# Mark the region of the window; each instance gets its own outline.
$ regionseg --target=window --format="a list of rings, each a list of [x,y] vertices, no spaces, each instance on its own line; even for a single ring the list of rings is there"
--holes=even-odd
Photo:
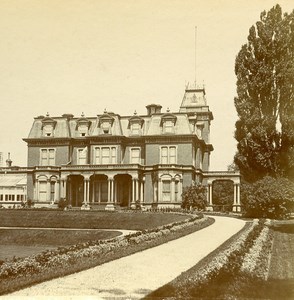
[[[175,201],[179,201],[180,200],[179,197],[179,181],[175,181]]]
[[[111,124],[108,122],[103,122],[101,125],[102,130],[103,134],[110,134],[110,130]]]
[[[39,184],[39,201],[46,201],[47,199],[47,182],[43,181],[40,181]]]
[[[80,137],[85,137],[88,133],[88,125],[87,125],[82,124],[78,126],[78,133]]]
[[[43,132],[44,136],[48,137],[53,136],[53,126],[51,124],[49,125],[50,124],[46,125],[43,127]]]
[[[0,194],[0,201],[3,201],[3,194]]]
[[[170,192],[171,188],[170,190],[171,185],[169,180],[163,180],[162,183],[162,195],[163,199],[161,200],[166,201],[170,201]]]
[[[201,124],[196,124],[196,131],[199,138],[203,138],[202,133],[203,135],[203,130],[204,124],[203,124],[199,123]]]
[[[55,164],[55,149],[41,149],[41,166],[54,166]]]
[[[168,120],[169,121],[165,121],[164,124],[164,133],[173,133],[174,131],[174,123],[172,121]]]
[[[117,151],[116,147],[96,147],[95,150],[95,163],[98,164],[113,164],[117,163]]]
[[[76,150],[78,151],[77,160],[78,165],[83,165],[87,164],[87,147],[84,148]]]
[[[54,201],[55,195],[55,182],[50,182],[50,200],[53,201]]]
[[[162,147],[161,148],[161,164],[176,164],[177,162],[177,155],[176,146],[164,146]]]
[[[138,123],[134,123],[133,125],[132,123],[131,129],[131,133],[134,135],[139,135],[140,133],[140,124]]]
[[[133,164],[139,164],[141,162],[140,159],[140,148],[134,148],[132,149],[131,150],[131,156],[130,163]]]

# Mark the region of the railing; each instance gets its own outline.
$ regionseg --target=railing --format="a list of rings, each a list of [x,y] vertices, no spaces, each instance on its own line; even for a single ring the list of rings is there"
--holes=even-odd
[[[103,165],[63,165],[61,166],[61,170],[66,170],[81,169],[85,170],[104,169],[135,169],[142,168],[142,166],[138,164],[107,164]]]

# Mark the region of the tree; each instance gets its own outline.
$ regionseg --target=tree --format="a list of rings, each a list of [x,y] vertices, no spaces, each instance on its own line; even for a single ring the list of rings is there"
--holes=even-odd
[[[231,210],[231,206],[233,205],[234,195],[234,189],[233,182],[228,180],[218,180],[213,183],[213,193],[212,191],[213,197],[213,204],[216,205],[220,205],[224,206],[225,205],[227,210]]]
[[[294,206],[294,183],[288,179],[284,178],[274,178],[269,176],[265,176],[264,178],[260,180],[253,183],[247,183],[243,184],[241,190],[242,204],[248,217],[252,217],[283,218],[293,210]]]
[[[237,141],[237,151],[234,160],[246,180],[253,181],[268,175],[278,174],[294,179],[294,12],[282,15],[281,7],[277,5],[268,12],[262,12],[259,21],[249,29],[248,42],[242,46],[236,58],[235,65],[235,73],[237,77],[237,96],[234,100],[238,116],[236,124],[235,137]]]
[[[207,206],[206,187],[201,184],[197,183],[196,184],[192,184],[192,185],[183,189],[182,198],[182,208],[187,209],[191,209],[191,208],[199,210],[203,210]]]

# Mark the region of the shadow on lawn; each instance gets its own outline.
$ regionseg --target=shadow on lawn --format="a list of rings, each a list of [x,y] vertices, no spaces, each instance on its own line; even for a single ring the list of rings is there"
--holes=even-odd
[[[294,234],[294,224],[278,224],[272,227],[273,230],[281,233]]]

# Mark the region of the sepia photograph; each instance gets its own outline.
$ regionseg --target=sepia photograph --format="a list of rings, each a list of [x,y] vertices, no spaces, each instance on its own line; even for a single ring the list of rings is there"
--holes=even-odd
[[[34,0],[0,0],[0,100],[0,299],[147,299],[237,299],[294,299],[294,2],[288,0]]]

